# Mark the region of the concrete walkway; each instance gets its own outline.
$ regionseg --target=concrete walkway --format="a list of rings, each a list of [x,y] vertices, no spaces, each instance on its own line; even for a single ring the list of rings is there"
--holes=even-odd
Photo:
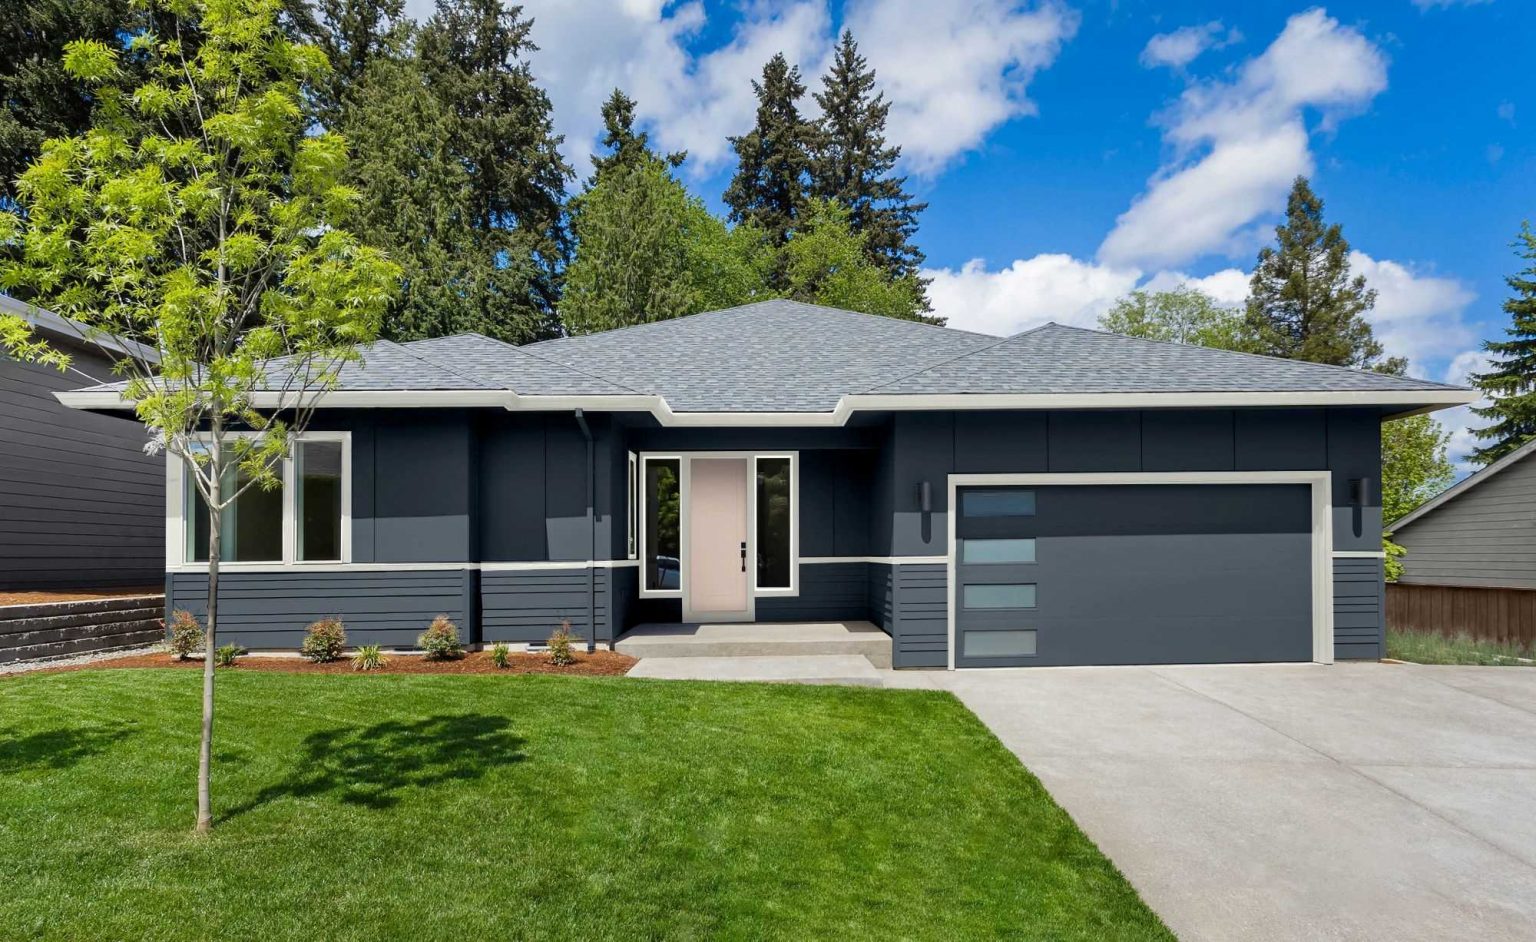
[[[644,660],[633,675],[860,684],[948,689],[965,702],[1034,773],[1179,936],[1186,940],[1536,940],[1536,669],[1429,667],[1372,664],[1033,669],[957,672],[897,672],[813,658],[771,658]]]

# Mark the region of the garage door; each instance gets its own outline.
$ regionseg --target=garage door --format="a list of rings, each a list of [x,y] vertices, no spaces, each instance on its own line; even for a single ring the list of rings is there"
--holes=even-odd
[[[969,487],[959,489],[955,547],[957,666],[1143,664],[1308,661],[1312,658],[1311,494],[1307,485],[1162,485]]]

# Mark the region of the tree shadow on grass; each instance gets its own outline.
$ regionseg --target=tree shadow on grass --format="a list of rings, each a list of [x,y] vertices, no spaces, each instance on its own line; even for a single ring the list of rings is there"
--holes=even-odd
[[[525,760],[524,740],[509,731],[510,722],[503,717],[477,714],[433,716],[412,722],[388,721],[366,726],[351,726],[317,731],[304,740],[304,754],[297,769],[281,782],[262,789],[253,799],[226,812],[225,818],[237,816],[281,797],[301,798],[333,795],[342,803],[378,809],[390,808],[399,802],[402,789],[429,788],[449,782],[476,780],[496,768]]]
[[[35,769],[62,770],[105,751],[116,743],[139,732],[133,723],[119,722],[83,727],[64,727],[23,735],[0,729],[0,774],[11,774]]]

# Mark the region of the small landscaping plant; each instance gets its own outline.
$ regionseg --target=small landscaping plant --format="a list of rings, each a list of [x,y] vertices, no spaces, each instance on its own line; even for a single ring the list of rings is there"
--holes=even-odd
[[[232,667],[236,665],[237,659],[247,653],[244,649],[235,644],[231,643],[216,648],[214,657],[216,666],[221,667]]]
[[[346,634],[343,624],[339,618],[326,618],[313,623],[308,627],[306,636],[301,646],[301,655],[314,663],[329,663],[340,659],[346,644]]]
[[[510,657],[510,649],[508,645],[504,643],[496,643],[489,650],[489,658],[493,665],[500,669],[505,669],[509,667],[511,662]]]
[[[202,626],[190,612],[185,610],[177,610],[172,613],[168,645],[170,652],[177,660],[187,660],[196,652],[201,650],[205,644],[206,636]]]
[[[383,654],[380,646],[376,644],[358,646],[352,658],[352,666],[355,671],[373,671],[380,670],[389,664],[389,658]]]
[[[445,615],[438,615],[429,627],[418,639],[418,646],[424,650],[426,659],[436,661],[456,659],[464,655],[464,647],[460,639],[456,625]]]
[[[548,639],[547,646],[550,661],[555,665],[565,666],[575,663],[575,657],[572,643],[574,639],[570,629],[570,622],[567,620],[562,622],[560,626]]]

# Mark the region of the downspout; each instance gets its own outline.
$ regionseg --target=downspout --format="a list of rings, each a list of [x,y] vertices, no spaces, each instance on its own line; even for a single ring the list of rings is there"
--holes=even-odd
[[[582,409],[578,407],[575,411],[575,419],[586,441],[587,463],[587,513],[590,537],[590,544],[588,572],[588,654],[596,651],[595,597],[596,548],[597,544],[595,504],[595,461],[594,440]]]

